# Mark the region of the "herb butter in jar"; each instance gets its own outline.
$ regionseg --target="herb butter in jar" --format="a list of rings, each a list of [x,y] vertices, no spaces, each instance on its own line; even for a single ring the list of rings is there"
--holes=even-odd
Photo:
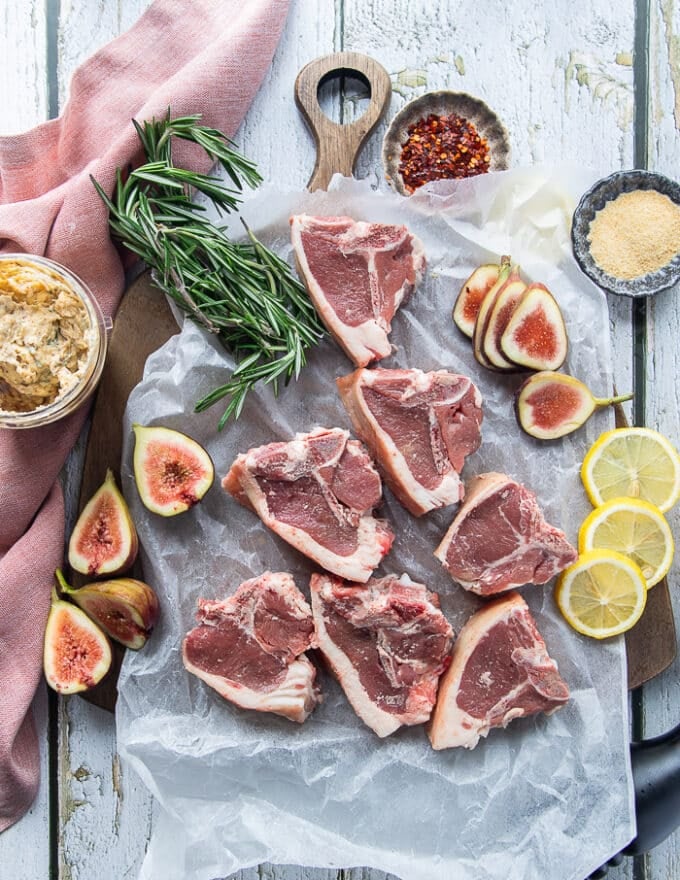
[[[27,428],[52,422],[72,412],[81,405],[94,389],[100,377],[105,357],[107,341],[105,320],[98,305],[85,285],[68,270],[46,258],[21,254],[0,255],[0,427]]]

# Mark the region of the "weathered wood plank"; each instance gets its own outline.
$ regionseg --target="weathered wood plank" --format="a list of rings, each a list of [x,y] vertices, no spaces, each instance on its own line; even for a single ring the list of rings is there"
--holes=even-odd
[[[47,32],[43,0],[27,0],[21,3],[4,3],[0,15],[0,40],[3,50],[0,54],[0,105],[3,111],[0,117],[0,135],[10,135],[28,130],[46,119],[48,114],[48,86],[46,62]],[[41,782],[37,797],[30,810],[20,822],[0,835],[0,873],[21,880],[48,877],[50,862],[49,837],[48,714],[47,688],[40,686],[32,706],[40,748]]]
[[[0,105],[3,109],[0,124],[0,135],[14,134],[27,130],[46,119],[48,115],[48,98],[46,60],[47,31],[43,0],[25,0],[25,2],[3,3],[0,15],[0,40],[3,50],[0,54]]]
[[[651,0],[650,9],[648,167],[677,179],[680,147],[680,5],[674,0]],[[646,345],[647,349],[646,424],[659,430],[680,447],[680,407],[678,384],[680,365],[677,342],[680,326],[678,311],[678,288],[657,295],[648,305]],[[663,675],[644,686],[644,736],[649,737],[659,735],[680,722],[680,658]],[[646,858],[649,875],[653,879],[680,876],[680,829],[651,852]],[[677,626],[680,633],[680,595],[675,587],[680,577],[680,561],[677,556],[669,576]],[[667,515],[674,535],[680,534],[680,511],[677,507]]]

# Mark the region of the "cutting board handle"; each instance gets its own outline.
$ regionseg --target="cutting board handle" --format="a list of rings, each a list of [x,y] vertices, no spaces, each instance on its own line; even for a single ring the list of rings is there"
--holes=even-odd
[[[377,62],[368,56],[354,52],[339,52],[318,58],[308,63],[297,75],[294,90],[296,103],[314,137],[317,150],[316,164],[308,185],[309,190],[326,189],[333,174],[337,172],[351,177],[359,151],[385,111],[391,95],[391,84],[388,72]],[[370,91],[370,103],[365,113],[352,123],[340,124],[328,118],[319,104],[318,95],[319,87],[326,81],[339,75],[356,73],[368,83]]]

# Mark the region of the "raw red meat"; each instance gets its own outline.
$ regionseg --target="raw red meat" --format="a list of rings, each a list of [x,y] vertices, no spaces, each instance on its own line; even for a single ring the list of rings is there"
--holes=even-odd
[[[232,597],[222,601],[199,599],[197,618],[199,625],[188,633],[182,644],[183,661],[187,670],[196,675],[226,699],[243,708],[279,714],[300,723],[304,721],[320,700],[320,692],[315,683],[316,669],[303,652],[316,645],[311,609],[289,574],[267,572],[260,576],[244,582]]]
[[[339,391],[357,434],[366,444],[377,462],[387,484],[398,499],[412,514],[419,516],[431,510],[457,502],[463,497],[464,489],[459,476],[466,456],[475,451],[481,443],[480,426],[482,420],[481,395],[470,379],[441,370],[427,373],[417,370],[359,369],[337,381]]]
[[[316,428],[307,434],[297,434],[295,440],[265,445],[238,456],[222,483],[223,487],[245,506],[253,510],[271,530],[327,570],[356,581],[366,581],[390,548],[394,537],[387,523],[373,517],[372,511],[381,502],[382,488],[380,477],[362,444],[349,438],[349,433],[341,429]]]
[[[429,728],[429,735],[433,748],[438,749],[460,746],[471,748],[494,727],[506,727],[513,719],[541,712],[552,714],[569,700],[569,689],[560,676],[555,661],[551,659],[526,603],[517,593],[513,592],[489,602],[469,619],[460,632],[453,649],[451,664],[441,680],[438,699]]]
[[[438,597],[420,584],[413,583],[406,575],[371,580],[365,585],[349,583],[327,574],[313,574],[311,580],[312,608],[319,647],[341,685],[355,712],[378,736],[385,737],[404,725],[415,725],[428,720],[435,702],[439,677],[447,665],[452,641],[452,629],[439,608]]]
[[[466,589],[483,596],[493,595],[528,583],[543,584],[577,559],[577,551],[567,540],[565,534],[545,521],[533,493],[504,474],[488,473],[474,478],[468,483],[466,498],[435,554],[456,581]]]
[[[390,354],[392,349],[388,339],[392,319],[399,307],[406,302],[424,274],[426,262],[422,243],[403,226],[356,221],[348,217],[315,217],[307,215],[291,216],[291,235],[298,268],[318,313],[330,332],[357,366],[365,366]]]

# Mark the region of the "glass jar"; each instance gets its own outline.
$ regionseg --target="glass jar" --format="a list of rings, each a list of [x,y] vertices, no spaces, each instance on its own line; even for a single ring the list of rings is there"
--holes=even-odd
[[[41,426],[65,417],[80,407],[95,389],[101,376],[112,322],[105,317],[90,290],[75,274],[63,266],[45,257],[19,253],[0,255],[0,428],[20,429]],[[49,399],[32,407],[28,401],[49,393]],[[55,388],[54,394],[38,390],[44,385]]]

